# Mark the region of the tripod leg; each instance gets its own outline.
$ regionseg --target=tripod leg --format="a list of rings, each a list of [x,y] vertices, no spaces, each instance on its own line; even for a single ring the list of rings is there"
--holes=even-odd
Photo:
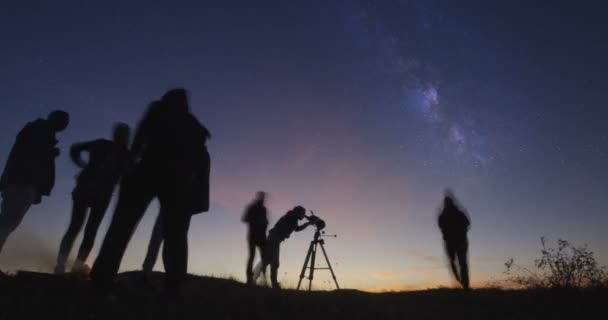
[[[314,241],[314,249],[313,246],[312,242],[311,244],[311,248],[313,248],[311,260],[309,278],[309,291],[311,291],[312,283],[313,282],[315,265],[316,255],[318,242],[316,241]]]
[[[323,243],[321,243],[321,245],[322,251],[326,260],[327,264],[332,276],[338,290],[340,288],[335,275],[332,267],[325,249]]]
[[[305,260],[300,274],[300,278],[297,286],[297,290],[299,290],[303,277],[304,279],[306,269],[312,253],[313,249],[314,242],[311,242]]]

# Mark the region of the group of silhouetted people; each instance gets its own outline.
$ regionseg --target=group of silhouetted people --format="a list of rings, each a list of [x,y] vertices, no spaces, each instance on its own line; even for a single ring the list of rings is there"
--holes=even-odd
[[[297,206],[280,218],[272,229],[266,234],[268,224],[267,209],[265,205],[266,193],[259,191],[254,201],[245,210],[242,220],[248,227],[247,237],[248,249],[248,257],[246,267],[247,284],[254,284],[260,274],[264,273],[269,264],[271,268],[271,284],[273,288],[280,288],[277,279],[278,270],[280,263],[280,246],[283,241],[290,237],[291,233],[303,230],[313,223],[309,221],[301,225],[297,222],[307,217],[305,208]],[[445,195],[443,206],[438,218],[438,225],[443,236],[444,244],[450,268],[455,278],[464,289],[469,289],[468,250],[468,239],[467,234],[470,227],[470,221],[467,214],[457,204],[452,192],[448,190]],[[256,248],[260,251],[261,261],[254,271],[253,264]]]
[[[114,127],[112,140],[100,139],[74,144],[70,150],[70,158],[81,170],[72,193],[72,210],[70,223],[60,245],[55,273],[61,274],[65,273],[67,259],[76,238],[86,221],[83,239],[73,266],[72,272],[83,272],[100,224],[104,216],[116,185],[120,182],[120,189],[113,217],[97,258],[90,272],[90,278],[97,288],[103,290],[110,289],[129,241],[139,221],[154,198],[158,198],[161,206],[144,266],[144,271],[151,271],[162,242],[167,290],[176,294],[187,272],[188,248],[188,232],[191,216],[209,210],[209,189],[210,159],[206,144],[211,135],[189,110],[187,90],[173,89],[149,105],[135,132],[133,142],[130,146],[130,126],[119,122]],[[50,113],[47,119],[38,119],[27,124],[18,134],[5,167],[0,184],[2,199],[0,215],[0,251],[8,237],[18,226],[31,205],[40,203],[42,196],[48,196],[53,188],[55,176],[55,159],[59,154],[56,135],[69,125],[69,114],[59,110]],[[84,152],[88,153],[88,162],[81,159]]]
[[[157,198],[160,204],[159,215],[163,246],[163,259],[166,275],[166,289],[170,292],[176,293],[187,272],[188,250],[188,232],[192,215],[209,210],[209,185],[210,159],[206,146],[210,133],[189,110],[187,92],[182,89],[175,89],[166,93],[161,99],[150,104],[136,131],[131,149],[131,155],[135,160],[131,169],[123,175],[115,211],[106,235],[91,271],[91,279],[99,286],[104,289],[111,285],[117,273],[126,248],[135,229],[153,198]]]
[[[127,124],[119,123],[114,125],[111,139],[99,139],[73,144],[70,149],[70,159],[81,169],[72,192],[72,207],[70,223],[60,243],[55,274],[66,273],[66,263],[76,238],[84,225],[84,234],[71,273],[88,274],[86,261],[94,244],[98,229],[111,200],[116,185],[120,185],[114,214],[98,254],[90,271],[90,278],[95,287],[104,292],[110,290],[128,244],[138,224],[152,200],[157,198],[160,206],[142,268],[146,275],[152,271],[162,244],[162,256],[166,274],[165,287],[168,292],[178,294],[180,286],[187,273],[188,255],[188,232],[192,215],[209,211],[209,192],[210,158],[206,145],[212,134],[190,113],[187,90],[179,88],[171,90],[149,105],[136,129],[131,143],[131,129]],[[50,196],[55,180],[55,158],[61,153],[57,146],[57,134],[67,128],[69,121],[68,113],[58,110],[50,113],[46,119],[38,119],[27,124],[18,134],[5,166],[0,182],[2,201],[0,209],[0,253],[10,233],[16,229],[31,206],[40,203],[43,196]],[[246,282],[253,285],[270,264],[272,288],[279,288],[277,277],[280,260],[280,245],[295,231],[301,231],[313,223],[309,221],[299,225],[300,220],[307,218],[305,208],[296,206],[279,219],[268,233],[268,212],[265,205],[266,193],[259,191],[253,202],[247,206],[241,221],[247,224],[248,256],[246,266]],[[467,262],[469,218],[456,203],[452,194],[448,192],[438,220],[452,272],[464,288],[470,288]],[[260,252],[261,262],[253,268],[256,250]],[[83,152],[88,154],[87,161],[82,158]]]
[[[277,278],[278,274],[280,251],[280,244],[290,236],[293,231],[300,231],[311,225],[310,221],[300,225],[297,223],[306,217],[306,210],[301,206],[296,206],[281,217],[267,235],[266,229],[268,225],[267,210],[264,203],[267,195],[263,192],[258,192],[255,200],[247,207],[243,216],[242,221],[247,224],[248,228],[247,236],[248,248],[248,257],[246,267],[247,284],[254,284],[261,273],[265,275],[267,266],[270,265],[271,271],[271,284],[273,288],[278,289],[280,288]],[[256,248],[260,250],[261,262],[253,271],[253,263],[255,256]]]

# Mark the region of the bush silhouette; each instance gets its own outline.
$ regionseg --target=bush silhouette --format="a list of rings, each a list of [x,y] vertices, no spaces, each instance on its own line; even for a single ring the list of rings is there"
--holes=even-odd
[[[542,256],[534,261],[534,265],[535,269],[532,270],[516,264],[513,258],[505,263],[506,270],[505,273],[508,276],[507,281],[516,286],[529,289],[534,288],[595,288],[608,286],[608,274],[605,267],[599,266],[592,252],[588,250],[587,246],[573,246],[566,240],[558,239],[557,244],[557,248],[548,247],[546,239],[541,236],[542,251],[541,249]]]

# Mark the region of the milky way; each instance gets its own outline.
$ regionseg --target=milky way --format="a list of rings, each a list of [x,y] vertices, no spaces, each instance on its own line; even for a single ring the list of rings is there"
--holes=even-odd
[[[484,143],[476,133],[475,118],[469,116],[467,125],[463,124],[463,115],[455,111],[450,112],[450,101],[441,98],[441,70],[436,67],[432,60],[418,54],[417,42],[408,38],[409,34],[403,32],[384,23],[382,18],[372,12],[375,6],[368,3],[356,1],[348,1],[346,5],[340,8],[344,22],[353,34],[353,40],[372,55],[372,68],[377,72],[391,78],[392,87],[400,97],[402,106],[412,111],[415,116],[419,117],[428,123],[428,129],[437,132],[444,142],[436,145],[448,144],[453,155],[475,165],[487,165],[489,157],[484,149]],[[403,1],[403,9],[411,9],[417,19],[412,23],[421,27],[423,33],[427,32],[438,18],[432,13],[433,9],[424,3]],[[474,110],[470,110],[468,114],[475,114]]]

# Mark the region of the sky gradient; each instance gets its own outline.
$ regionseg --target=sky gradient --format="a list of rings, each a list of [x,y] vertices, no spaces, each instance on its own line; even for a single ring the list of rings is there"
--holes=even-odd
[[[445,187],[450,187],[471,216],[470,249],[471,279],[475,286],[502,277],[503,263],[511,257],[527,265],[540,253],[540,237],[567,239],[576,244],[588,244],[602,264],[608,264],[608,183],[608,150],[606,78],[608,71],[608,24],[603,15],[606,5],[601,1],[535,1],[319,1],[193,1],[189,2],[121,1],[26,1],[0,5],[0,113],[0,162],[3,166],[16,134],[25,123],[59,107],[71,113],[72,123],[59,137],[62,154],[57,160],[57,182],[52,195],[30,211],[0,256],[0,268],[51,268],[68,220],[77,167],[68,161],[67,150],[72,143],[108,136],[115,120],[136,125],[147,104],[172,87],[183,86],[191,92],[191,110],[211,130],[211,211],[193,217],[190,235],[190,273],[244,279],[246,253],[245,226],[239,221],[244,208],[258,190],[267,190],[271,224],[294,205],[303,205],[327,221],[327,231],[339,237],[327,239],[327,249],[342,287],[369,290],[412,289],[451,285],[436,220]],[[313,230],[293,234],[282,246],[279,281],[295,285]],[[139,269],[158,208],[154,203],[139,226],[123,261],[123,270]],[[95,256],[113,210],[112,204],[102,225],[91,259]],[[316,287],[330,288],[329,277],[320,276]]]

